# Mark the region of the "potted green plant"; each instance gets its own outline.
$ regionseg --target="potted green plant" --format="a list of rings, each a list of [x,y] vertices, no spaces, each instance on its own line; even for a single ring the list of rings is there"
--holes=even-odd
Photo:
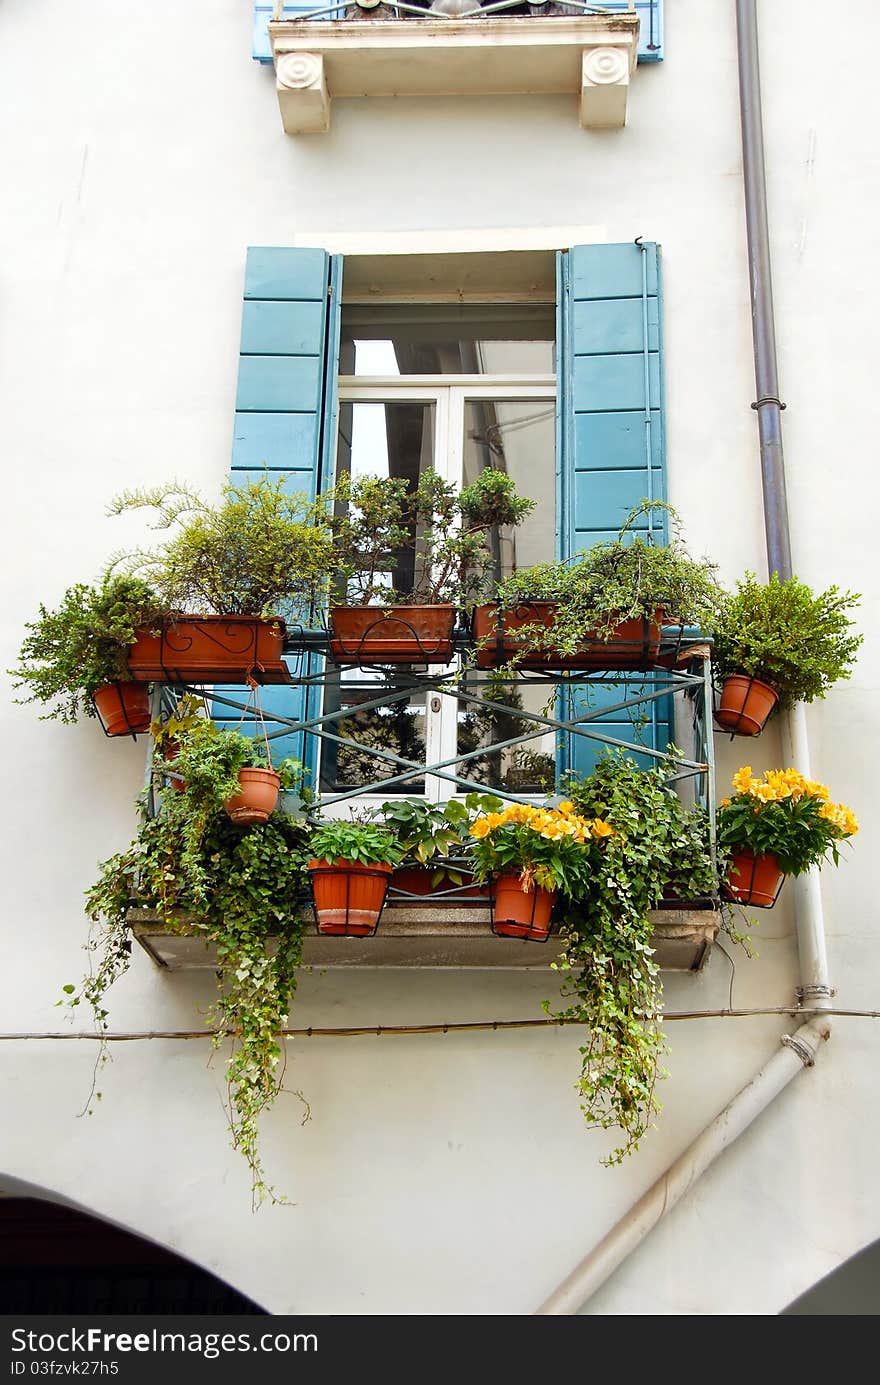
[[[264,476],[257,481],[225,485],[219,503],[212,505],[188,487],[176,484],[124,493],[110,507],[111,514],[146,507],[157,511],[156,528],[174,530],[158,549],[123,554],[114,559],[114,569],[146,576],[159,595],[166,615],[158,630],[143,629],[128,656],[134,677],[165,682],[240,683],[252,677],[261,683],[288,683],[291,674],[282,657],[287,621],[308,619],[328,581],[333,549],[323,510],[301,495],[287,492],[283,478],[273,480]]]
[[[859,595],[833,586],[818,594],[795,577],[783,581],[775,571],[766,585],[749,572],[721,602],[714,624],[713,670],[722,684],[720,702],[714,716],[718,724],[735,735],[758,735],[774,709],[823,698],[836,681],[849,678],[863,635],[856,633],[848,612],[859,603]]]
[[[375,932],[384,905],[390,878],[403,853],[400,843],[391,830],[365,814],[351,820],[325,820],[314,824],[310,841],[312,855],[307,866],[311,877],[318,933],[335,936],[365,937]]]
[[[633,669],[651,667],[659,656],[662,625],[699,626],[710,625],[719,594],[713,562],[691,559],[679,534],[676,512],[663,502],[644,501],[630,512],[616,537],[565,560],[535,565],[509,574],[498,585],[496,601],[475,609],[473,625],[478,667],[516,666],[556,669],[575,668]],[[639,518],[652,511],[667,511],[673,524],[673,536],[668,544],[655,544],[635,528]]]
[[[463,801],[453,799],[438,805],[417,799],[396,799],[382,804],[380,810],[384,823],[394,834],[403,853],[403,859],[391,877],[391,898],[421,897],[438,892],[445,899],[488,897],[488,887],[474,884],[467,855],[470,842],[469,828],[477,813],[494,811],[503,807],[502,800],[492,795],[473,792]]]
[[[554,808],[514,802],[500,811],[480,814],[469,828],[473,840],[470,851],[477,881],[492,881],[492,929],[500,935],[542,942],[549,936],[552,909],[559,893],[568,898],[577,897],[597,857],[597,846],[615,834],[612,828],[599,817],[588,820],[577,813],[569,800]]]
[[[613,831],[591,870],[580,879],[577,893],[566,901],[560,928],[563,947],[559,965],[563,975],[563,1006],[551,1013],[585,1026],[578,1089],[586,1123],[602,1129],[618,1129],[623,1141],[603,1162],[617,1164],[635,1150],[661,1108],[655,1092],[663,1071],[662,991],[659,968],[653,954],[651,912],[674,894],[680,901],[718,895],[718,880],[705,811],[683,805],[669,784],[678,769],[677,751],[671,746],[667,758],[645,771],[622,752],[608,752],[587,778],[570,778],[567,789],[578,813],[588,820],[597,817]]]
[[[97,586],[78,584],[68,589],[54,611],[40,604],[38,619],[25,625],[27,633],[21,645],[18,666],[10,671],[16,688],[26,692],[19,702],[41,702],[49,708],[42,717],[72,723],[82,714],[99,717],[108,736],[133,735],[150,729],[149,691],[144,683],[133,681],[127,658],[139,628],[151,629],[161,622],[161,603],[151,586],[140,578],[120,575],[106,578]]]
[[[453,652],[453,632],[457,610],[473,602],[486,587],[492,563],[489,535],[500,526],[515,526],[534,508],[534,501],[517,496],[514,483],[506,473],[487,467],[474,482],[459,492],[430,469],[423,472],[414,490],[402,479],[369,476],[354,479],[344,474],[323,500],[334,535],[335,565],[342,579],[337,593],[331,593],[331,652],[338,663],[449,662]]]
[[[226,1065],[227,1109],[232,1143],[249,1165],[255,1202],[279,1197],[265,1179],[258,1143],[258,1121],[282,1089],[282,1034],[294,996],[302,954],[308,831],[303,820],[282,813],[243,831],[221,810],[212,814],[199,840],[194,870],[188,858],[193,848],[188,832],[188,809],[183,795],[172,795],[156,818],[148,815],[144,796],[138,834],[125,850],[101,864],[97,880],[86,893],[86,909],[92,925],[87,946],[92,964],[81,984],[64,986],[68,1006],[88,1005],[102,1037],[109,1031],[108,990],[128,969],[131,953],[130,923],[146,910],[173,933],[199,934],[217,951],[217,998],[207,1017],[215,1049],[230,1045]],[[99,1062],[107,1060],[103,1045]]]
[[[744,766],[733,777],[734,796],[723,800],[717,815],[718,840],[731,855],[726,888],[727,898],[756,907],[773,907],[786,875],[796,876],[831,861],[837,866],[840,858],[839,844],[858,832],[858,823],[850,807],[832,802],[826,786],[804,778],[796,769],[768,770],[761,778],[753,777],[750,766]]]

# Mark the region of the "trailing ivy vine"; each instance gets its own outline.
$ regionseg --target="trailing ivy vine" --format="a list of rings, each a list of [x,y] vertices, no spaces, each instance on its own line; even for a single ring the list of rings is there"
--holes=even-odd
[[[284,1067],[279,1031],[287,1022],[302,956],[303,910],[307,833],[304,822],[277,812],[268,822],[241,829],[221,811],[210,817],[201,839],[194,883],[187,862],[186,812],[179,795],[166,794],[162,815],[150,818],[143,803],[139,833],[127,849],[101,864],[97,881],[86,893],[86,911],[93,924],[87,946],[98,964],[79,986],[65,986],[68,1005],[88,1004],[103,1037],[108,1033],[107,991],[128,968],[130,950],[129,913],[132,906],[157,912],[166,929],[179,933],[201,932],[216,949],[218,960],[218,995],[207,1017],[215,1050],[231,1040],[231,1052],[226,1065],[227,1106],[232,1143],[249,1165],[255,1206],[265,1198],[284,1200],[266,1180],[258,1146],[258,1120],[283,1089]]]

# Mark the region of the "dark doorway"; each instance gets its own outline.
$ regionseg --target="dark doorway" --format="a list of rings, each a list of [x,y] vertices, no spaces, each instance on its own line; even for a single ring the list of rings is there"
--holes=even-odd
[[[264,1310],[213,1275],[168,1250],[85,1213],[39,1198],[0,1198],[0,1312],[7,1314],[46,1313],[83,1314],[264,1314]]]

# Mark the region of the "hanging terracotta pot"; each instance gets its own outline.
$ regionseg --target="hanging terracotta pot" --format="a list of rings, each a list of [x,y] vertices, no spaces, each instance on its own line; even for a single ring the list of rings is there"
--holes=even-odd
[[[267,821],[276,806],[280,787],[280,778],[273,770],[266,768],[255,767],[240,769],[239,774],[240,792],[227,800],[224,806],[231,819],[238,824],[246,824]]]
[[[771,908],[775,903],[785,877],[774,854],[757,855],[745,850],[732,854],[729,873],[724,889],[727,898],[754,907]]]
[[[366,865],[344,860],[331,863],[325,860],[313,859],[308,864],[313,890],[318,932],[326,935],[364,937],[374,933],[383,908],[390,878],[394,869],[391,864],[381,863]]]
[[[736,735],[757,736],[763,729],[778,700],[778,695],[774,689],[760,680],[744,675],[731,675],[724,680],[719,705],[714,714],[715,720],[718,725]]]
[[[496,668],[515,657],[519,667],[542,669],[639,669],[655,663],[659,653],[664,611],[658,607],[651,618],[632,618],[620,621],[607,641],[597,639],[592,631],[584,631],[582,646],[575,655],[562,655],[552,648],[552,635],[558,604],[550,601],[532,601],[503,611],[499,630],[497,605],[493,603],[477,607],[474,611],[472,633],[478,644],[476,663],[479,668]],[[546,646],[538,651],[532,647],[535,629],[548,631]],[[529,633],[523,637],[517,632],[528,626]]]
[[[149,730],[151,723],[149,692],[144,684],[125,681],[119,681],[101,687],[93,695],[93,701],[106,735],[112,737],[138,734]]]
[[[546,941],[549,935],[551,913],[557,892],[534,886],[529,892],[523,889],[519,875],[511,873],[497,877],[494,883],[494,902],[492,910],[492,929],[494,933],[503,936],[535,941]]]
[[[282,684],[291,682],[290,670],[282,657],[286,628],[281,618],[260,619],[248,616],[211,616],[196,618],[167,618],[158,632],[142,628],[127,655],[128,666],[135,680],[166,683],[237,684],[253,678],[260,684]]]
[[[451,604],[421,606],[363,606],[334,608],[330,617],[330,651],[336,662],[345,664],[450,662],[453,652],[453,632],[456,610]]]

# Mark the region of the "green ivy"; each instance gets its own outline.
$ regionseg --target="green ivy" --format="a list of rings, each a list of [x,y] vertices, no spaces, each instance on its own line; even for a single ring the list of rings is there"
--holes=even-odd
[[[131,945],[127,917],[132,906],[155,910],[171,932],[200,932],[218,951],[217,998],[208,1015],[215,1050],[231,1040],[226,1072],[229,1124],[233,1144],[250,1168],[255,1205],[267,1197],[274,1201],[280,1197],[265,1178],[258,1145],[259,1118],[281,1092],[284,1075],[279,1031],[287,1024],[301,962],[308,834],[303,822],[278,813],[267,822],[241,829],[222,812],[211,816],[201,841],[198,876],[204,888],[194,892],[188,871],[182,864],[185,848],[185,808],[175,794],[160,817],[142,816],[138,834],[127,849],[101,864],[97,881],[86,893],[86,911],[93,924],[87,947],[97,963],[78,987],[65,986],[66,1005],[88,1004],[102,1037],[108,1033],[107,991],[129,967]]]
[[[710,847],[707,815],[698,808],[686,809],[667,783],[677,767],[677,754],[671,746],[667,760],[651,770],[642,770],[621,752],[607,754],[588,778],[569,781],[568,793],[581,815],[603,817],[618,834],[607,839],[593,869],[583,881],[576,900],[567,903],[562,929],[563,951],[559,966],[564,973],[563,998],[569,1002],[554,1014],[585,1024],[590,1038],[580,1050],[582,1065],[577,1086],[587,1124],[621,1131],[622,1142],[603,1163],[618,1164],[635,1149],[661,1109],[656,1094],[657,1081],[666,1075],[661,1063],[667,1048],[662,1029],[662,991],[659,968],[653,956],[650,912],[671,892],[683,899],[718,893],[718,879]]]

